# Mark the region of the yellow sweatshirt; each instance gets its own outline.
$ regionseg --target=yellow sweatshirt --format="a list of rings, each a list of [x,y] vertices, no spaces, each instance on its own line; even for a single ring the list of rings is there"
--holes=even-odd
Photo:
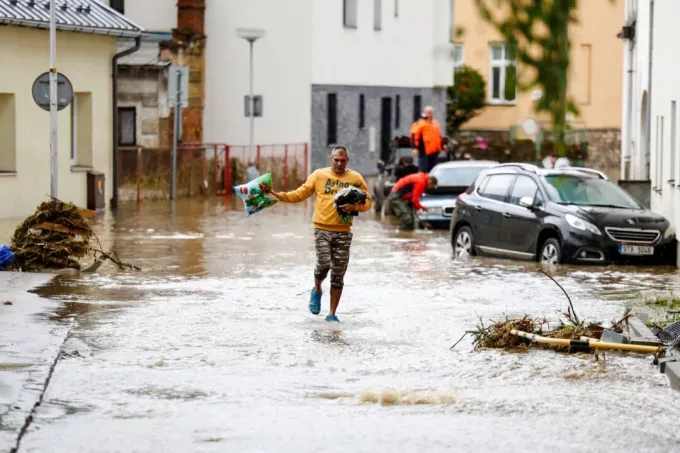
[[[367,212],[371,207],[372,202],[366,182],[358,172],[348,169],[342,174],[333,173],[331,167],[315,170],[303,185],[294,191],[278,194],[280,202],[299,203],[315,193],[313,221],[315,228],[330,231],[349,231],[353,222],[345,223],[341,222],[333,199],[337,192],[349,186],[355,186],[367,194],[366,204],[357,206],[359,212]]]

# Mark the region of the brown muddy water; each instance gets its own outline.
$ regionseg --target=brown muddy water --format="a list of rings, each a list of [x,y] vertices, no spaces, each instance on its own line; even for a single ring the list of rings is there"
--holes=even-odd
[[[530,263],[476,259],[454,262],[445,232],[398,233],[394,224],[363,215],[355,223],[351,260],[337,326],[323,322],[328,309],[328,281],[324,285],[322,314],[314,317],[307,309],[314,259],[310,205],[279,205],[246,219],[240,200],[178,203],[173,213],[166,202],[122,207],[116,216],[107,214],[96,227],[105,247],[114,247],[122,258],[145,269],[138,273],[121,273],[109,264],[94,275],[61,279],[41,292],[55,300],[57,316],[75,318],[71,345],[83,354],[66,356],[58,363],[41,407],[21,445],[21,452],[483,452],[531,450],[558,452],[680,452],[680,394],[673,392],[646,355],[610,353],[598,363],[589,355],[533,351],[526,353],[473,351],[468,337],[453,350],[448,348],[481,319],[527,314],[555,319],[568,304],[562,292]],[[559,267],[556,278],[571,295],[580,318],[607,321],[619,317],[632,295],[679,289],[678,271],[669,268]],[[18,222],[0,223],[0,243]]]

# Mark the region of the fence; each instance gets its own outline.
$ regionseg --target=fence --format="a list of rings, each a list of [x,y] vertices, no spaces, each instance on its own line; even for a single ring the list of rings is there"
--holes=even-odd
[[[233,146],[225,144],[206,144],[178,146],[177,157],[176,192],[178,198],[231,194],[233,186],[246,182],[244,173],[250,161],[249,146]],[[135,201],[139,202],[143,199],[169,199],[172,173],[172,151],[168,149],[140,148],[120,148],[118,157],[119,193],[120,201]],[[292,144],[258,145],[255,149],[255,162],[261,174],[271,172],[275,188],[281,190],[287,190],[302,184],[308,175],[309,157],[309,147],[306,143]]]

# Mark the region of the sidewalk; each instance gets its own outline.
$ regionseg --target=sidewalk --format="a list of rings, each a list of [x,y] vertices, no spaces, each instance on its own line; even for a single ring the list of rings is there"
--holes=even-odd
[[[68,333],[68,326],[50,321],[49,316],[58,304],[28,292],[28,291],[47,283],[54,278],[54,274],[0,272],[0,453],[12,452],[32,410],[40,401],[52,368],[58,356],[60,348]],[[12,305],[4,305],[8,300]]]

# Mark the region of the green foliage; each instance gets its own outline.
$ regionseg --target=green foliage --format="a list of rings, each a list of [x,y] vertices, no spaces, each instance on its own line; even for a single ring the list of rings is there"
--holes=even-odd
[[[455,72],[454,85],[447,88],[448,103],[447,108],[447,135],[452,136],[458,131],[461,125],[478,115],[480,110],[486,105],[486,82],[480,73],[473,68],[466,65]]]
[[[515,46],[518,60],[523,66],[536,70],[533,79],[517,84],[521,91],[525,91],[535,87],[541,88],[543,94],[536,106],[536,112],[547,112],[551,115],[558,154],[564,155],[566,148],[564,141],[564,135],[567,112],[579,113],[577,107],[567,95],[567,86],[570,55],[569,25],[578,23],[577,10],[578,0],[475,0],[480,16],[500,33],[506,42]],[[506,86],[506,95],[511,87]]]

